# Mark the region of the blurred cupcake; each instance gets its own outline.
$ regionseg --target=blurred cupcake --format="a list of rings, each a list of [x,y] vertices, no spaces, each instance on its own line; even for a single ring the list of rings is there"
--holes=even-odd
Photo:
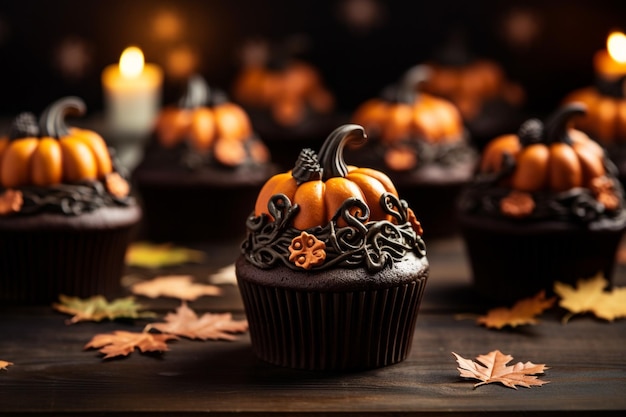
[[[294,47],[274,45],[272,51],[266,42],[256,42],[245,45],[242,67],[234,82],[233,91],[233,98],[245,108],[250,115],[253,125],[270,148],[275,162],[287,169],[304,147],[319,148],[322,139],[337,125],[337,117],[335,113],[335,98],[325,85],[319,72],[310,62],[300,57],[293,51]]]
[[[0,301],[11,303],[46,303],[56,300],[60,294],[83,297],[99,294],[110,296],[121,293],[121,279],[126,248],[131,238],[133,228],[140,220],[141,212],[134,199],[129,196],[130,186],[113,162],[104,140],[96,132],[66,126],[64,116],[69,113],[82,114],[86,111],[84,101],[75,97],[66,97],[50,105],[43,113],[38,124],[34,114],[22,113],[14,120],[9,137],[0,139]]]
[[[480,294],[493,299],[510,301],[534,294],[540,290],[551,291],[554,280],[574,284],[577,280],[602,272],[609,280],[612,274],[616,250],[626,227],[626,213],[624,209],[623,190],[615,175],[615,169],[600,146],[579,130],[566,128],[572,116],[584,114],[584,106],[570,105],[560,109],[544,124],[535,119],[527,120],[520,128],[518,134],[501,136],[490,142],[483,153],[478,176],[460,199],[460,223],[471,264],[475,287]]]
[[[236,273],[249,324],[253,350],[259,358],[277,365],[301,369],[330,370],[363,369],[380,367],[403,361],[411,348],[417,314],[428,275],[428,266],[420,225],[406,202],[400,200],[393,184],[387,176],[373,169],[346,166],[342,156],[343,147],[350,141],[362,141],[365,136],[361,126],[345,125],[333,131],[321,148],[319,157],[310,149],[303,150],[291,171],[274,176],[265,184],[258,197],[254,211],[247,219],[248,235],[242,246],[242,256],[236,261]]]
[[[388,173],[399,191],[419,216],[427,237],[444,236],[457,232],[456,213],[456,200],[463,186],[472,179],[477,158],[476,152],[470,146],[460,113],[454,105],[447,100],[425,93],[417,93],[415,86],[422,80],[423,74],[419,68],[409,71],[401,83],[386,90],[381,97],[368,100],[357,109],[352,118],[353,122],[362,125],[372,140],[364,147],[346,150],[362,165],[374,167]]]
[[[586,105],[587,113],[575,120],[575,127],[586,133],[603,145],[606,149],[609,157],[616,165],[618,169],[618,174],[622,184],[626,184],[626,96],[625,91],[626,65],[619,63],[617,58],[626,43],[626,36],[619,32],[613,32],[607,40],[607,49],[598,51],[594,58],[594,66],[596,77],[594,85],[575,90],[566,96],[564,103],[580,103]],[[612,43],[611,39],[618,39]]]
[[[134,177],[143,202],[145,217],[145,237],[157,241],[207,241],[227,237],[239,240],[246,232],[238,220],[247,214],[247,207],[254,202],[259,189],[275,171],[275,167],[271,164],[268,150],[253,130],[246,112],[239,106],[229,101],[223,93],[210,89],[202,77],[196,75],[190,78],[186,92],[177,104],[164,107],[158,117],[154,134],[145,151],[143,160],[134,172]]]
[[[472,141],[481,150],[487,142],[496,136],[513,131],[523,120],[522,108],[525,100],[525,92],[521,86],[509,80],[502,66],[494,60],[474,57],[460,38],[456,38],[440,50],[437,56],[422,65],[422,69],[428,74],[424,82],[419,85],[420,90],[449,100],[457,106],[470,133]]]

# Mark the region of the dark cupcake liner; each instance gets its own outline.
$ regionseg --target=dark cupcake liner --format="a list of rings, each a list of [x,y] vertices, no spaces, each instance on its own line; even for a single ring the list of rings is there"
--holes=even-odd
[[[475,290],[482,296],[493,300],[510,302],[534,295],[542,290],[552,295],[554,282],[558,281],[573,285],[580,279],[591,277],[598,273],[603,273],[606,279],[611,281],[615,262],[615,255],[624,230],[591,230],[580,228],[541,231],[520,225],[518,233],[511,230],[501,231],[481,228],[479,224],[468,224],[462,221],[462,232],[470,262]]]
[[[86,297],[99,294],[108,296],[121,294],[121,278],[124,266],[125,253],[132,234],[132,226],[112,229],[85,231],[34,230],[28,231],[1,231],[0,236],[0,300],[12,304],[42,304],[58,300],[60,294],[72,296]]]
[[[239,285],[248,319],[253,350],[260,359],[279,366],[310,370],[345,370],[378,368],[396,363],[405,359],[411,348],[416,320],[426,281],[425,277],[396,287],[367,291],[343,292],[310,292],[268,287],[249,282],[240,277]]]

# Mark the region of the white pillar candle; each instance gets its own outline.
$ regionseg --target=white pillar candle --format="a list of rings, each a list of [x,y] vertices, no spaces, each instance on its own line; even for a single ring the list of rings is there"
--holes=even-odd
[[[607,40],[607,49],[599,51],[594,55],[594,68],[597,75],[609,81],[613,81],[626,75],[626,35],[620,32],[612,32]]]
[[[161,69],[157,65],[145,63],[142,51],[136,47],[130,47],[125,49],[121,56],[119,64],[108,65],[101,74],[105,100],[105,113],[108,126],[113,133],[139,135],[148,133],[152,128],[160,107],[162,81],[163,77]]]

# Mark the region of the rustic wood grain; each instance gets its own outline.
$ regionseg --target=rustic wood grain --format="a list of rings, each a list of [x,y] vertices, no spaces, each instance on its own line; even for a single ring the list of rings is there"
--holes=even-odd
[[[540,325],[495,332],[476,325],[471,317],[486,311],[488,303],[473,296],[469,272],[460,240],[451,239],[429,245],[432,273],[417,322],[413,348],[407,360],[397,365],[371,371],[336,374],[292,370],[273,366],[260,361],[253,355],[247,333],[234,342],[203,342],[184,339],[170,343],[170,350],[162,355],[131,354],[128,358],[103,361],[98,351],[81,349],[94,334],[120,330],[140,331],[147,321],[65,324],[66,317],[48,307],[0,307],[0,358],[15,363],[5,371],[0,371],[0,415],[112,415],[127,416],[264,415],[328,416],[337,415],[398,416],[421,415],[455,416],[502,415],[623,415],[626,408],[626,319],[608,323],[586,316],[575,318],[566,325],[561,324],[562,311],[555,309],[543,316]],[[473,390],[474,382],[460,378],[452,351],[470,359],[495,349],[511,354],[515,361],[545,363],[550,368],[541,378],[551,382],[543,387],[511,389],[493,383]],[[226,285],[223,297],[205,297],[189,304],[198,311],[232,311],[237,319],[244,316],[237,289]],[[201,278],[225,260],[212,258],[207,264],[174,268],[168,272],[189,272]],[[152,300],[139,297],[147,306],[161,314],[176,308],[177,300]],[[620,265],[616,285],[626,285],[626,271]],[[144,272],[146,278],[161,271]]]

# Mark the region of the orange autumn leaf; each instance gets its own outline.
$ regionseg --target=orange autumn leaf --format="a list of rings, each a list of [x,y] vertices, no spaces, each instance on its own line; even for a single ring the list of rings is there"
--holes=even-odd
[[[510,309],[505,307],[500,307],[489,310],[486,315],[478,317],[477,323],[482,324],[489,328],[493,328],[500,329],[506,326],[516,327],[517,326],[537,323],[536,316],[540,314],[547,309],[553,306],[556,298],[552,297],[547,299],[543,290],[532,297],[523,299],[515,303]]]
[[[0,360],[0,370],[6,370],[8,366],[14,365],[13,364],[13,363],[2,360]]]
[[[216,314],[206,313],[199,317],[193,310],[188,307],[186,303],[184,303],[176,309],[176,313],[168,313],[165,318],[165,322],[149,324],[145,330],[155,329],[165,333],[186,337],[192,339],[211,340],[227,340],[231,341],[237,339],[232,333],[241,333],[248,330],[248,324],[246,320],[237,321],[232,319],[231,313]]]
[[[480,355],[476,358],[478,362],[466,359],[453,352],[459,366],[458,369],[461,377],[477,379],[481,381],[473,386],[475,387],[491,383],[498,382],[508,387],[515,389],[519,386],[530,388],[532,386],[540,386],[549,382],[538,379],[537,374],[542,374],[548,368],[543,364],[534,364],[530,362],[523,363],[519,362],[513,365],[507,365],[514,357],[502,353],[497,349],[485,355]]]
[[[575,288],[569,285],[557,281],[554,285],[554,290],[561,298],[558,305],[569,311],[569,314],[564,317],[562,321],[565,323],[573,316],[577,314],[592,313],[597,317],[609,321],[626,317],[626,287],[616,287],[609,291],[604,291],[609,284],[602,274],[600,273],[591,278],[578,280]]]
[[[161,296],[166,297],[177,298],[183,300],[192,301],[202,296],[209,295],[211,296],[220,295],[222,292],[220,288],[214,285],[201,284],[193,282],[193,277],[186,275],[171,275],[167,276],[160,276],[153,279],[135,284],[131,287],[131,291],[137,295],[141,295],[152,298],[157,298]]]
[[[170,334],[153,334],[146,332],[137,333],[139,332],[116,331],[108,334],[99,334],[93,337],[84,347],[84,349],[99,349],[99,352],[105,355],[103,359],[107,359],[119,356],[127,356],[137,348],[142,352],[163,352],[168,350],[166,341],[178,338]]]

